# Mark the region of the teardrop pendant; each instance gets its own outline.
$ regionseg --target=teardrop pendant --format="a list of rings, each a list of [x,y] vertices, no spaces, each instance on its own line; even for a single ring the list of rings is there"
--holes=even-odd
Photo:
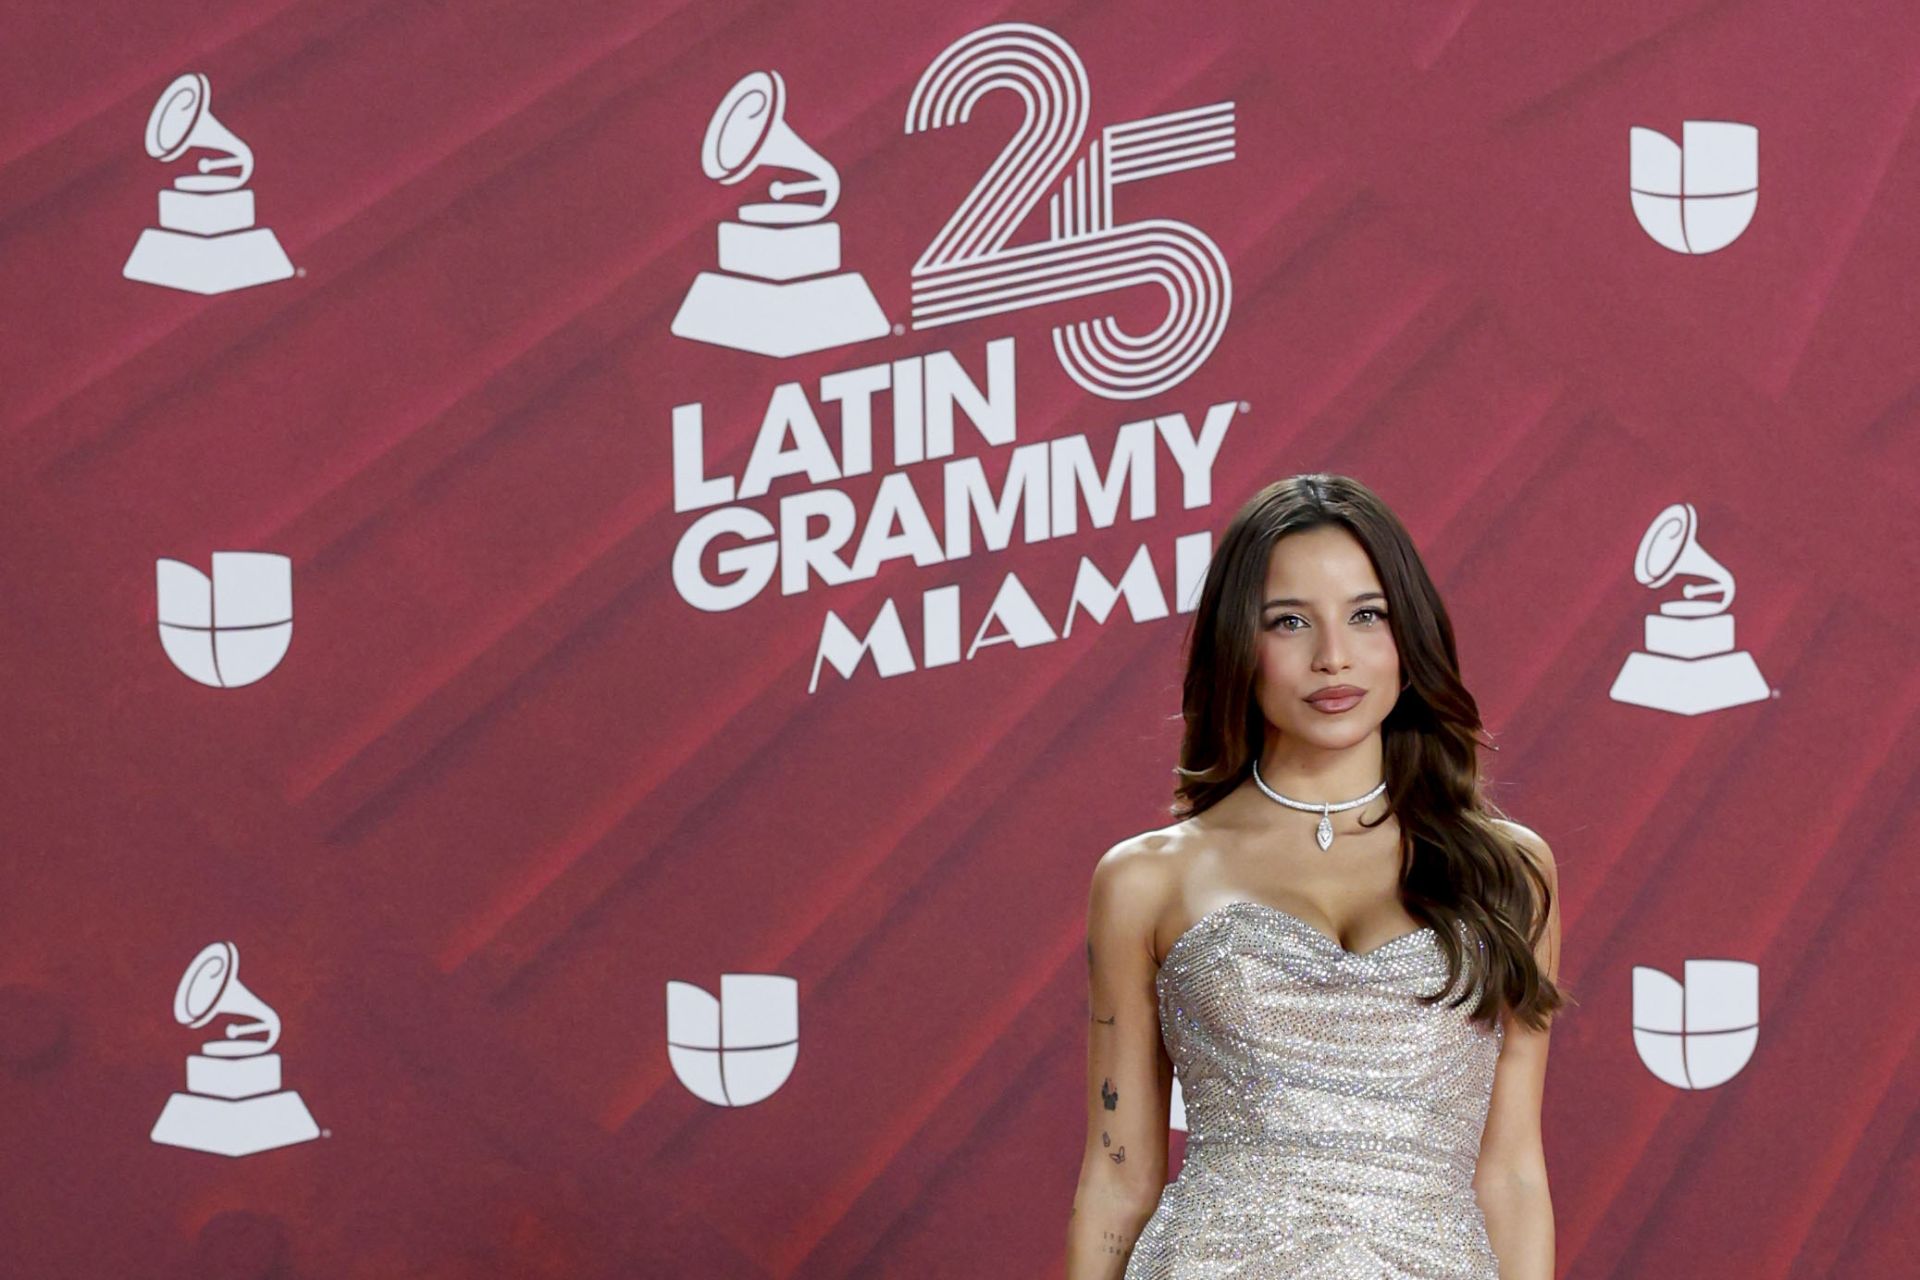
[[[1330,848],[1334,835],[1333,828],[1328,814],[1323,812],[1316,830],[1316,839],[1320,848],[1324,851]]]

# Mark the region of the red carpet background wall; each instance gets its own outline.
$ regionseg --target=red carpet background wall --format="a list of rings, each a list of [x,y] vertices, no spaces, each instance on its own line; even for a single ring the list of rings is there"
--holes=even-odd
[[[1920,26],[1903,3],[1317,4],[448,3],[70,4],[22,0],[0,46],[0,415],[6,838],[0,849],[0,1272],[42,1278],[1040,1277],[1058,1273],[1084,1132],[1086,881],[1102,850],[1169,817],[1184,625],[1216,531],[1266,482],[1313,469],[1358,475],[1404,515],[1446,596],[1491,736],[1491,794],[1557,851],[1572,1009],[1555,1033],[1544,1120],[1564,1277],[1897,1277],[1920,1257],[1920,954],[1916,950],[1916,490],[1920,488]]]

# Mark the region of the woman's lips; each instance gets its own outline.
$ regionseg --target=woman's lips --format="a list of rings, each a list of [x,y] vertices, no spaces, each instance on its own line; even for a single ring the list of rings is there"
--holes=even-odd
[[[1318,710],[1327,714],[1338,714],[1354,708],[1364,699],[1364,692],[1337,696],[1310,697],[1306,700]]]

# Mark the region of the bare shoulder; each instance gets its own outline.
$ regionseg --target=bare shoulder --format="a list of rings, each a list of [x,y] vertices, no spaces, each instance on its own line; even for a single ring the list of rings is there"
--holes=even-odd
[[[1092,873],[1090,915],[1104,919],[1110,924],[1124,922],[1131,932],[1141,933],[1151,947],[1152,933],[1178,883],[1178,870],[1193,838],[1179,824],[1126,837],[1102,853]]]
[[[1180,850],[1181,838],[1176,828],[1170,827],[1143,832],[1126,838],[1111,846],[1101,855],[1094,868],[1095,885],[1126,891],[1135,897],[1157,887],[1164,888]]]
[[[1556,867],[1553,854],[1548,842],[1535,831],[1524,825],[1508,819],[1496,818],[1494,822],[1515,838],[1532,857],[1550,881],[1556,879]]]

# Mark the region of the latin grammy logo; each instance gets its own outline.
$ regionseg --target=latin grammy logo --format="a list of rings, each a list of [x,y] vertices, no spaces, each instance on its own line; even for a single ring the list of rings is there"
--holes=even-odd
[[[1771,692],[1749,653],[1734,650],[1734,620],[1727,611],[1734,594],[1733,576],[1697,543],[1697,515],[1691,503],[1670,505],[1657,516],[1643,536],[1633,568],[1641,585],[1658,589],[1680,574],[1707,579],[1705,583],[1683,583],[1680,599],[1661,602],[1658,613],[1645,616],[1644,651],[1629,654],[1610,691],[1612,700],[1691,716],[1766,699]],[[1717,595],[1718,599],[1696,600],[1696,595]]]
[[[785,85],[777,71],[753,72],[734,84],[711,119],[702,146],[702,165],[707,176],[727,185],[739,184],[763,166],[807,173],[807,180],[769,182],[771,201],[743,204],[736,220],[720,223],[718,241],[719,271],[697,275],[670,328],[674,335],[730,348],[785,358],[884,336],[891,327],[861,274],[842,271],[839,225],[825,219],[837,202],[841,186],[836,169],[795,134],[785,121]],[[816,194],[821,200],[788,202],[790,197]]]
[[[159,194],[159,227],[144,229],[122,271],[125,278],[206,295],[216,294],[291,277],[295,271],[271,229],[255,227],[254,193],[245,186],[253,171],[252,150],[225,127],[208,110],[210,89],[206,76],[192,72],[176,78],[161,95],[150,116],[145,137],[146,152],[155,159],[170,163],[196,147],[222,153],[217,157],[200,159],[195,173],[183,174]]]
[[[183,1025],[198,1029],[223,1015],[246,1020],[226,1024],[224,1038],[203,1043],[202,1052],[187,1058],[187,1092],[172,1094],[151,1133],[153,1142],[230,1156],[242,1156],[315,1139],[320,1131],[298,1093],[282,1089],[280,1057],[270,1051],[280,1038],[281,1024],[278,1015],[239,980],[237,948],[230,942],[209,944],[189,965],[175,994],[174,1017]]]
[[[965,124],[989,94],[1014,98],[1025,119],[916,261],[912,271],[911,319],[916,331],[1156,285],[1167,306],[1163,319],[1148,329],[1131,329],[1111,313],[1054,326],[1054,350],[1066,374],[1090,393],[1118,401],[1154,397],[1178,385],[1201,367],[1224,335],[1232,303],[1231,271],[1218,245],[1201,230],[1179,219],[1115,217],[1116,190],[1170,174],[1232,162],[1236,153],[1236,109],[1230,99],[1108,125],[1083,152],[1091,89],[1083,61],[1070,43],[1043,26],[1007,21],[980,28],[954,41],[923,70],[910,98],[904,124],[909,135]],[[1016,243],[1016,236],[1046,195],[1048,237]]]

